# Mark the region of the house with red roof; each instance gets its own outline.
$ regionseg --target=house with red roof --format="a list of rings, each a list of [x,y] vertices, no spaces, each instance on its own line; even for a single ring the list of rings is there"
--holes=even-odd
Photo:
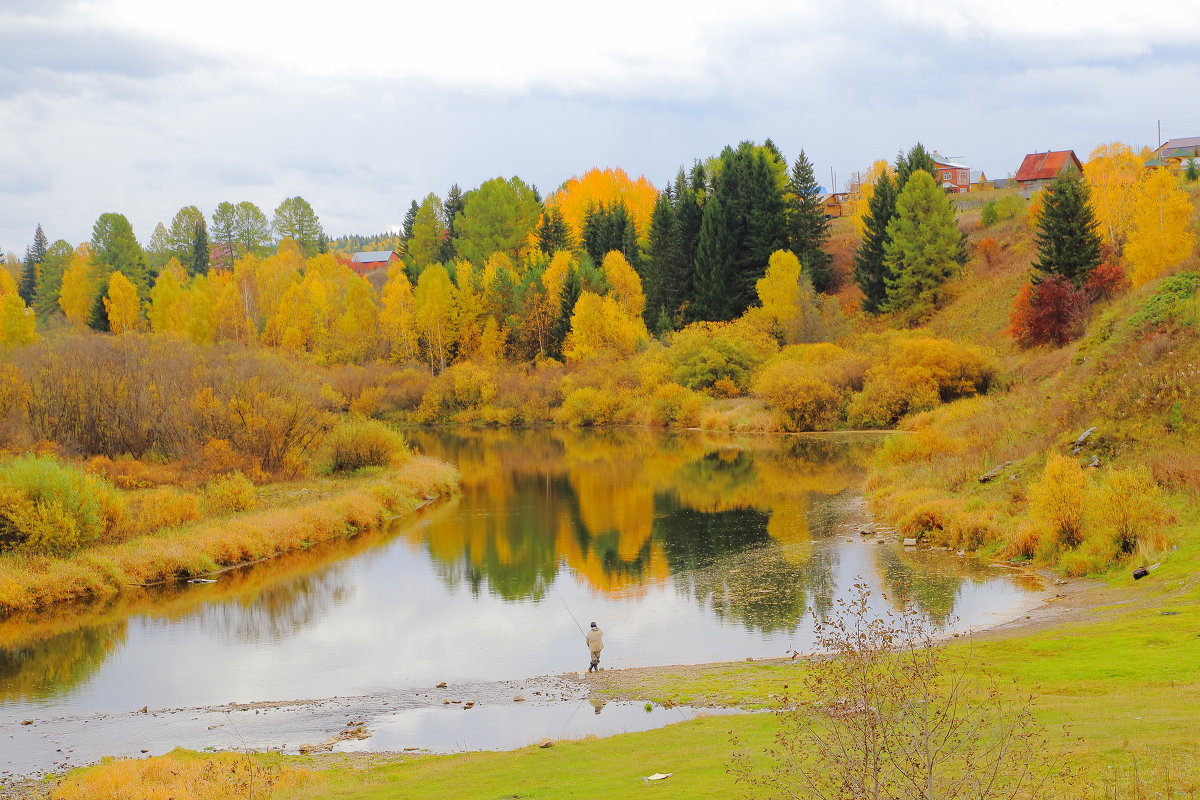
[[[350,268],[361,276],[376,269],[387,269],[391,264],[401,261],[399,256],[395,251],[389,250],[387,251],[362,251],[354,253],[349,264]]]
[[[1051,181],[1060,176],[1071,172],[1082,173],[1082,165],[1072,149],[1064,151],[1049,151],[1042,153],[1034,153],[1026,155],[1015,176],[1017,183],[1024,193],[1028,193],[1042,189]]]

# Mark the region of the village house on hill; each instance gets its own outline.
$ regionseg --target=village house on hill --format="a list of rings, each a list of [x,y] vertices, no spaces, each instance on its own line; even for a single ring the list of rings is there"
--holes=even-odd
[[[350,264],[351,269],[361,276],[376,269],[387,269],[391,264],[401,261],[399,256],[393,249],[383,251],[361,251],[353,254]]]
[[[1181,173],[1187,168],[1188,161],[1192,159],[1200,159],[1200,136],[1172,139],[1162,144],[1155,150],[1151,159],[1144,163],[1149,168],[1164,166],[1172,172]]]
[[[937,169],[936,182],[948,193],[958,193],[969,192],[971,185],[971,171],[969,167],[955,162],[935,152],[931,153],[931,157]]]
[[[1050,151],[1026,155],[1015,176],[1018,185],[1026,195],[1044,188],[1049,182],[1058,177],[1071,172],[1082,173],[1082,165],[1072,149],[1064,151]]]

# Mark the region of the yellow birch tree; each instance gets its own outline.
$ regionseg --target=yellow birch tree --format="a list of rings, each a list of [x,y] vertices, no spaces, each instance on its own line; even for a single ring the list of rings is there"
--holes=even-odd
[[[146,313],[151,330],[156,333],[167,333],[181,336],[186,334],[188,319],[188,297],[186,273],[177,258],[172,257],[160,273],[150,293],[150,303]]]
[[[107,296],[103,300],[111,332],[118,334],[135,331],[138,326],[141,309],[136,286],[118,270],[109,275]]]
[[[1132,221],[1133,212],[1138,194],[1138,184],[1144,173],[1142,162],[1129,146],[1119,142],[1101,144],[1093,151],[1084,167],[1084,176],[1090,190],[1091,203],[1103,240],[1112,250],[1115,259],[1121,259]]]
[[[1191,230],[1192,207],[1190,201],[1174,176],[1164,167],[1155,170],[1142,181],[1134,212],[1132,226],[1126,249],[1126,256],[1131,268],[1131,280],[1135,287],[1147,283],[1183,261],[1191,252],[1195,243],[1195,233]]]
[[[79,327],[85,326],[95,299],[95,288],[92,278],[93,269],[90,248],[81,245],[72,256],[70,265],[64,275],[59,300],[59,304],[70,324]]]
[[[611,289],[612,296],[626,312],[639,318],[645,310],[645,297],[640,278],[623,255],[617,251],[611,251],[603,257],[602,272]]]
[[[406,360],[411,361],[416,359],[418,355],[415,322],[415,304],[413,288],[403,268],[396,265],[389,272],[389,277],[382,291],[382,308],[379,319],[381,334],[390,357],[394,361]]]

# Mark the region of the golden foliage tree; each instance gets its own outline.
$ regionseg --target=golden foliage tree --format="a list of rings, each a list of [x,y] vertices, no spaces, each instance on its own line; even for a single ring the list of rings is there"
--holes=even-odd
[[[1103,240],[1111,249],[1116,259],[1121,258],[1132,221],[1134,207],[1138,193],[1138,184],[1144,172],[1142,162],[1129,146],[1119,142],[1099,145],[1091,154],[1084,168],[1084,176],[1090,190],[1091,203]]]
[[[82,244],[72,255],[70,265],[64,275],[59,299],[59,303],[69,323],[79,327],[85,326],[95,299],[95,288],[92,277],[93,267],[90,247]]]
[[[393,267],[389,272],[389,276],[382,293],[382,308],[379,319],[381,336],[392,360],[397,361],[404,360],[411,361],[416,359],[418,354],[415,321],[415,303],[413,287],[402,267]]]
[[[648,236],[650,220],[658,194],[656,189],[643,175],[633,180],[622,168],[593,168],[582,175],[573,177],[547,200],[547,206],[555,206],[560,209],[576,240],[581,238],[585,218],[590,210],[599,206],[610,206],[623,202],[633,218],[639,238]]]
[[[761,313],[779,327],[786,343],[792,344],[813,342],[831,339],[845,331],[846,322],[835,298],[818,296],[809,277],[803,272],[797,257],[789,251],[780,250],[771,255],[764,276],[756,282],[756,290],[762,306]]]
[[[602,263],[602,272],[611,289],[611,294],[624,311],[631,315],[639,317],[643,314],[645,307],[645,297],[640,278],[623,255],[617,251],[611,251],[604,256]]]
[[[172,257],[160,273],[151,291],[147,317],[151,330],[156,333],[167,333],[175,335],[184,335],[187,331],[187,325],[189,316],[188,301],[190,294],[186,286],[187,280],[186,274],[178,259]]]
[[[851,196],[848,202],[848,215],[859,236],[863,234],[865,227],[864,219],[869,210],[869,206],[876,182],[886,172],[894,176],[895,172],[890,163],[882,159],[876,161],[868,168],[867,172],[862,174],[856,173],[851,185]]]
[[[439,263],[428,267],[421,273],[415,293],[415,322],[427,363],[439,373],[449,365],[454,344],[454,288],[445,269]]]
[[[1131,279],[1135,287],[1147,283],[1183,261],[1191,252],[1195,242],[1195,234],[1191,228],[1192,206],[1186,194],[1168,170],[1161,168],[1155,170],[1143,180],[1136,203],[1126,253],[1131,269]]]
[[[605,352],[613,353],[619,356],[630,356],[649,339],[649,334],[641,317],[631,314],[611,296],[601,297],[591,292],[584,291],[577,302],[571,317],[571,327],[564,344],[563,353],[569,361],[581,361]]]
[[[27,307],[17,292],[4,292],[0,302],[0,346],[12,346],[32,343],[38,339],[36,328],[36,320],[32,310]]]
[[[138,327],[141,309],[136,286],[120,272],[114,271],[108,278],[108,294],[103,300],[111,332],[118,334],[135,331]]]

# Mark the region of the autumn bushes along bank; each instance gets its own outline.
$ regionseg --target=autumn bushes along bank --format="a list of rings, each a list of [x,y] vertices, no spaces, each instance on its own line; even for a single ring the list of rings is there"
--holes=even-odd
[[[223,567],[250,562],[378,528],[386,519],[410,513],[430,499],[451,494],[457,486],[458,474],[449,464],[422,457],[412,457],[396,468],[350,481],[315,482],[316,492],[300,493],[301,483],[273,506],[229,514],[231,508],[195,521],[182,519],[161,529],[143,530],[144,524],[125,529],[116,521],[100,534],[99,544],[74,550],[69,556],[42,555],[21,547],[0,557],[0,614],[79,598],[110,596],[131,585],[145,585],[211,572]],[[243,487],[209,487],[198,498],[201,508],[214,501],[213,494],[228,495],[245,491]],[[129,499],[127,510],[159,507],[165,496],[159,495],[152,504]],[[179,507],[188,508],[187,496],[178,490],[163,489]],[[0,514],[9,514],[10,507],[3,507]]]

